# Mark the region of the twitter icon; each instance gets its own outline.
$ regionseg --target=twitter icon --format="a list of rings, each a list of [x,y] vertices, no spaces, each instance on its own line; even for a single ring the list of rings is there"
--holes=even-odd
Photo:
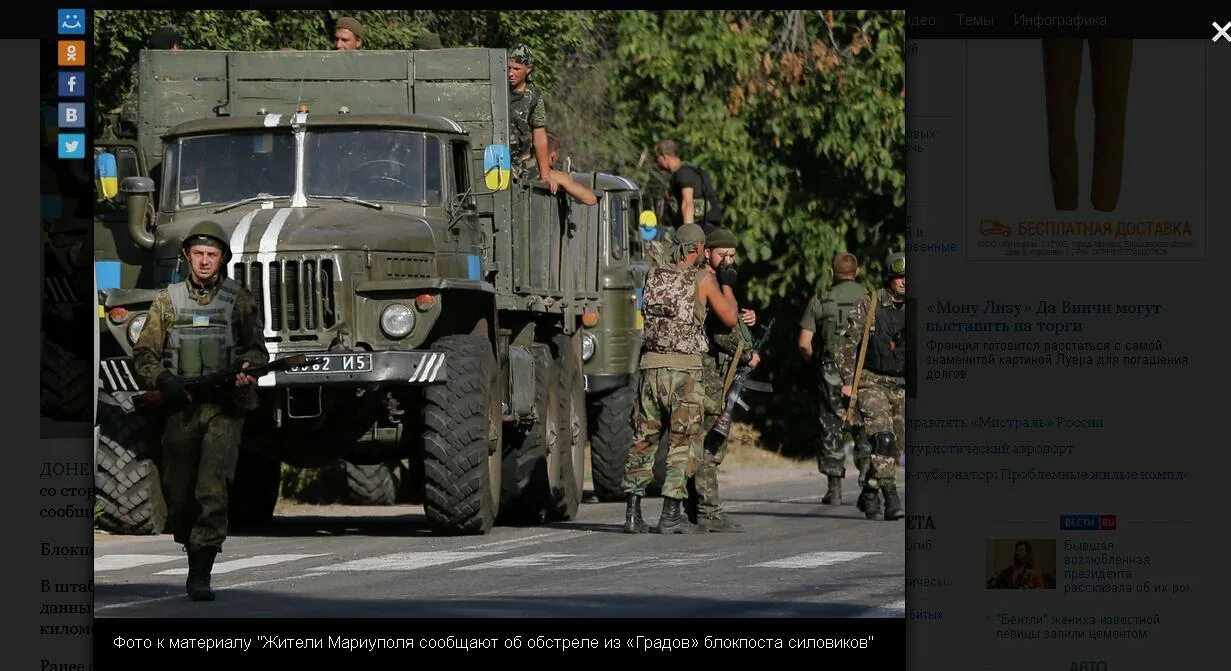
[[[86,143],[84,134],[62,134],[58,135],[58,158],[63,159],[83,159],[85,156],[85,147]]]

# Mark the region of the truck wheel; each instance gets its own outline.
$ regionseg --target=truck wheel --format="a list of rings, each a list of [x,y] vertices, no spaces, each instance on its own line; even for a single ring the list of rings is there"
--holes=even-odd
[[[396,504],[400,480],[400,463],[395,461],[375,464],[356,464],[341,458],[340,464],[345,472],[347,492],[346,500],[353,505],[387,506]]]
[[[549,472],[558,474],[559,486],[553,488],[555,496],[552,518],[559,520],[570,520],[575,518],[581,501],[584,485],[584,457],[588,435],[583,372],[578,349],[574,345],[572,337],[561,334],[552,339],[559,371],[560,425],[561,437],[555,443],[557,455],[554,460],[549,454],[548,462]]]
[[[595,495],[600,502],[622,501],[625,497],[622,489],[629,451],[635,439],[633,416],[636,406],[639,387],[639,375],[633,374],[627,384],[602,396],[593,406],[590,424],[591,474]]]
[[[498,368],[490,344],[483,336],[456,335],[445,337],[433,344],[433,350],[446,353],[447,381],[427,387],[424,392],[424,444],[425,512],[431,529],[437,534],[482,534],[491,528],[499,507],[501,468],[501,410],[497,387]]]
[[[141,535],[162,533],[166,523],[167,511],[156,462],[150,458],[146,439],[147,427],[144,417],[139,413],[126,414],[118,407],[101,404],[98,411],[100,427],[95,478],[96,500],[103,505],[101,513],[97,518],[97,526],[112,533]]]
[[[500,522],[512,524],[542,524],[547,520],[553,497],[553,487],[559,479],[549,475],[548,456],[557,449],[553,446],[560,440],[560,403],[557,396],[558,378],[559,372],[548,345],[535,343],[531,347],[535,368],[534,390],[536,419],[526,429],[512,428],[504,446]]]
[[[42,341],[40,399],[41,415],[50,419],[66,421],[90,421],[90,405],[93,401],[93,382],[90,378],[88,361],[74,357],[70,352],[56,343],[44,337]]]
[[[272,520],[275,507],[279,498],[281,481],[281,462],[252,449],[241,446],[236,471],[236,477],[229,488],[228,501],[228,520],[234,527],[257,526],[269,524]]]

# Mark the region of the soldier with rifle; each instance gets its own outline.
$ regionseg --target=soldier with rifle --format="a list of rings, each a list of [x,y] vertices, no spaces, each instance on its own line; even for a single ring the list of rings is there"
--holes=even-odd
[[[251,293],[223,272],[232,255],[225,231],[216,222],[202,222],[192,229],[182,243],[183,260],[189,271],[185,280],[173,283],[157,294],[133,351],[135,367],[146,388],[156,387],[168,417],[162,437],[162,482],[168,510],[168,525],[176,542],[183,545],[188,555],[187,593],[193,601],[215,600],[209,580],[215,558],[227,536],[228,482],[234,479],[245,413],[257,407],[255,368],[268,362],[261,320]],[[187,379],[234,369],[231,385],[213,387],[198,385],[189,390]]]
[[[836,357],[843,382],[841,393],[850,399],[845,418],[848,425],[854,425],[856,409],[862,417],[865,429],[872,437],[873,448],[868,472],[857,505],[868,519],[874,519],[880,511],[879,494],[885,499],[884,518],[888,522],[905,516],[895,484],[897,467],[905,439],[905,401],[908,346],[906,335],[906,255],[894,252],[886,258],[885,287],[859,300],[849,314],[844,337]]]
[[[760,355],[752,346],[752,337],[747,328],[756,324],[756,312],[750,309],[740,309],[740,323],[733,329],[721,323],[712,312],[706,315],[705,330],[710,349],[703,357],[702,385],[704,389],[704,427],[707,437],[724,409],[728,373],[745,366],[753,369],[760,363]],[[690,482],[690,502],[695,501],[695,520],[700,530],[710,532],[739,532],[743,529],[723,511],[718,489],[718,469],[725,456],[727,441],[724,434],[720,439],[707,441],[697,473]],[[735,267],[737,241],[732,233],[723,228],[715,228],[706,237],[707,270],[716,278],[720,286],[733,288],[738,276]]]

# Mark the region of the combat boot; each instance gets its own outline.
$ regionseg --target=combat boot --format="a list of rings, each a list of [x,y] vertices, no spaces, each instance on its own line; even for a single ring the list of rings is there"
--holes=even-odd
[[[697,524],[697,531],[704,533],[740,533],[744,531],[741,525],[733,521],[727,514],[721,512],[713,516],[699,516]]]
[[[884,520],[889,521],[898,520],[904,516],[904,512],[895,484],[884,485],[883,490],[885,502]]]
[[[641,496],[633,494],[629,494],[627,498],[626,519],[623,529],[623,533],[638,534],[648,532],[648,527],[643,518],[641,508]]]
[[[861,493],[857,502],[857,506],[860,511],[864,513],[867,520],[876,519],[876,517],[881,511],[879,496],[879,488],[868,485],[865,485]]]
[[[186,583],[186,590],[192,601],[215,601],[215,592],[210,588],[211,573],[215,558],[218,552],[217,548],[203,548],[188,551],[189,571]]]
[[[657,528],[658,534],[686,534],[693,533],[693,528],[682,509],[682,503],[681,499],[664,498],[663,508]]]
[[[822,499],[822,503],[830,505],[842,506],[842,478],[838,476],[828,476],[828,491]]]

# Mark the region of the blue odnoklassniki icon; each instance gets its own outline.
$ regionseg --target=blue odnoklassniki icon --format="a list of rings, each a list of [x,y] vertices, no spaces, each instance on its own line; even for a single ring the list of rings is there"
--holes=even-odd
[[[84,134],[60,134],[58,137],[58,158],[65,159],[80,159],[84,158],[85,154],[86,143]]]
[[[81,35],[85,34],[86,13],[85,9],[59,9],[57,15],[57,33],[63,35]]]
[[[59,71],[58,76],[58,95],[62,98],[80,98],[85,96],[86,76],[85,71]]]
[[[65,128],[81,128],[85,127],[85,116],[84,118],[85,107],[85,103],[59,103],[58,108],[58,127]]]

